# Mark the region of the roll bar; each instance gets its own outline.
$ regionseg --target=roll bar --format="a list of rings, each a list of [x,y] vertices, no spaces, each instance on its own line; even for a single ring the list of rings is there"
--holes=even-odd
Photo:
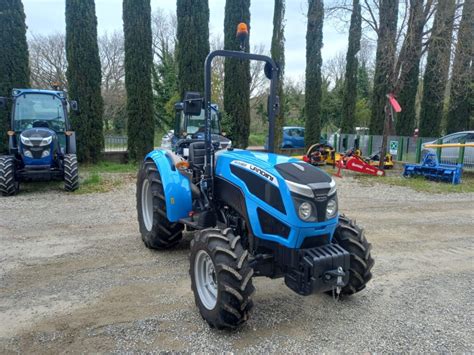
[[[205,120],[205,136],[206,158],[204,169],[205,175],[210,178],[212,184],[214,171],[213,166],[213,149],[211,133],[211,74],[212,62],[215,57],[219,57],[234,58],[242,60],[252,60],[261,61],[266,63],[265,73],[271,81],[268,105],[269,134],[268,141],[268,150],[273,153],[275,150],[274,142],[275,126],[275,117],[279,108],[279,104],[277,96],[277,91],[279,72],[279,68],[272,58],[262,55],[248,53],[241,51],[217,50],[210,53],[205,60],[205,74],[204,83],[205,93],[204,98]]]

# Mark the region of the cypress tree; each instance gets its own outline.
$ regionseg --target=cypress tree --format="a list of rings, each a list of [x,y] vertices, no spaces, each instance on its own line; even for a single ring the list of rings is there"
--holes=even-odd
[[[370,86],[369,75],[366,63],[365,61],[361,61],[363,62],[358,66],[357,83],[357,95],[358,99],[365,99],[369,100],[370,98]]]
[[[250,125],[250,84],[251,80],[250,71],[250,65],[249,61],[242,61],[226,57],[224,67],[225,78],[224,81],[224,110],[230,123],[231,136],[234,147],[245,148],[248,146],[248,141]],[[228,50],[240,50],[240,43],[236,36],[237,25],[241,22],[247,23],[250,33],[250,0],[226,0],[224,26],[224,47]],[[245,45],[245,50],[249,52],[249,38],[247,38]]]
[[[71,114],[71,121],[77,137],[77,152],[79,160],[96,162],[99,158],[104,145],[103,130],[103,100],[101,94],[101,64],[99,56],[97,37],[97,21],[94,0],[66,0],[66,52],[68,64],[67,73],[69,96],[78,101],[80,112]]]
[[[128,120],[127,124],[128,138],[128,145],[129,155],[131,159],[136,161],[140,160],[149,152],[154,148],[153,96],[151,79],[153,62],[151,20],[151,11],[150,0],[123,0],[123,7],[124,38],[125,56],[125,83],[127,94],[127,108]]]
[[[383,134],[385,116],[385,105],[387,100],[386,95],[393,90],[394,73],[395,69],[396,42],[398,11],[398,0],[380,0],[379,13],[379,24],[376,55],[376,61],[372,99],[372,113],[370,125],[370,130],[371,134]]]
[[[357,83],[358,63],[357,54],[360,49],[360,43],[362,31],[361,24],[361,8],[359,0],[353,0],[353,8],[350,25],[348,45],[348,49],[346,57],[346,67],[343,98],[342,109],[342,117],[341,132],[348,133],[353,133],[355,126],[355,113],[357,97]]]
[[[321,133],[321,112],[322,82],[321,71],[322,61],[321,50],[323,43],[323,29],[324,9],[323,0],[309,0],[308,5],[306,44],[306,73],[305,96],[305,144],[307,148],[312,144],[319,142]]]
[[[24,8],[21,0],[0,0],[0,44],[1,48],[0,53],[0,96],[9,97],[13,88],[29,88],[29,75],[30,77],[28,47],[26,37],[26,29]],[[10,114],[9,109],[5,110],[0,110],[0,153],[6,150],[8,145],[6,132],[9,127]]]
[[[452,37],[455,8],[455,0],[444,0],[438,2],[428,49],[427,62],[424,75],[423,84],[423,93],[421,105],[420,120],[420,136],[431,137],[439,136],[441,132],[441,122],[443,114],[445,90],[448,77],[450,62],[450,56]]]
[[[458,38],[452,72],[450,99],[449,105],[447,127],[447,132],[450,133],[469,129],[470,118],[472,114],[472,103],[473,95],[472,84],[474,81],[473,72],[474,44],[473,40],[474,36],[474,0],[465,0],[458,34]]]
[[[425,15],[423,9],[423,4],[424,0],[411,0],[410,11],[407,34],[403,44],[400,56],[403,60],[401,64],[399,81],[401,88],[398,95],[398,99],[402,107],[402,112],[398,114],[396,122],[396,134],[409,136],[413,134],[415,126],[416,110],[416,99],[418,90],[419,78],[419,70],[422,51],[423,30],[425,22]]]
[[[178,101],[180,96],[177,91],[176,61],[173,53],[169,50],[164,50],[162,54],[161,62],[154,66],[152,73],[154,97],[154,106],[155,126],[164,128],[172,126],[172,123],[175,117],[174,104]],[[173,112],[168,112],[168,108],[171,104],[173,107]]]
[[[180,94],[183,96],[185,91],[197,91],[203,93],[204,89],[204,61],[210,50],[209,39],[209,11],[208,0],[177,0],[177,52],[178,74],[178,85]]]
[[[285,59],[285,52],[284,54],[285,46],[284,27],[285,5],[285,0],[275,0],[274,7],[273,32],[271,48],[271,55],[274,61],[278,63],[280,71],[279,72],[279,84],[277,90],[280,101],[280,107],[278,116],[275,119],[275,135],[274,140],[276,149],[279,149],[281,145],[282,135],[282,131],[285,120],[284,114],[285,110],[284,104],[285,102],[283,86]]]

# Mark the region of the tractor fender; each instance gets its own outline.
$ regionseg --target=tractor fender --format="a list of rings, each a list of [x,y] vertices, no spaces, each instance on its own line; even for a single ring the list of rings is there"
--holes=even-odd
[[[160,174],[164,192],[166,204],[166,209],[167,217],[170,222],[177,222],[179,219],[187,217],[192,210],[192,196],[191,183],[188,176],[185,175],[176,169],[175,164],[183,159],[168,150],[159,149],[151,152],[145,157],[145,160],[152,160],[155,164]]]

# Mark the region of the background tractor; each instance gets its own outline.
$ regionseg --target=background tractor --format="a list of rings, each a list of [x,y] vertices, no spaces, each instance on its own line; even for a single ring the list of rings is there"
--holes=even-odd
[[[162,139],[161,148],[169,149],[178,154],[187,157],[190,143],[204,140],[205,122],[205,111],[203,108],[198,116],[186,114],[183,109],[184,105],[182,101],[175,104],[175,119],[174,130],[169,131]],[[231,140],[226,137],[226,133],[221,130],[221,115],[216,104],[211,104],[211,135],[214,146],[216,150],[230,148],[232,143]],[[194,93],[187,93],[188,96]]]
[[[334,296],[350,295],[363,290],[370,279],[372,265],[371,248],[362,229],[349,219],[339,214],[335,181],[320,169],[298,159],[274,154],[275,117],[279,107],[279,99],[276,94],[279,69],[272,59],[266,56],[236,51],[218,50],[209,54],[205,62],[205,94],[203,99],[194,93],[187,94],[183,103],[184,114],[199,116],[205,109],[205,125],[204,140],[196,140],[189,144],[189,156],[185,159],[182,155],[161,149],[150,152],[146,157],[138,173],[136,194],[139,227],[144,244],[150,248],[163,250],[171,248],[179,242],[185,229],[194,232],[190,254],[190,276],[196,304],[203,318],[214,328],[234,328],[246,321],[253,306],[252,297],[254,290],[252,279],[257,276],[276,278],[283,277],[287,286],[300,295],[308,295],[323,291]],[[212,141],[211,109],[211,62],[217,56],[242,60],[264,61],[266,77],[271,80],[268,104],[269,126],[269,153],[232,149],[216,151]],[[246,26],[239,25],[238,37],[246,36]]]
[[[78,165],[76,154],[76,139],[68,118],[68,109],[77,110],[77,101],[68,101],[65,92],[54,90],[20,89],[13,89],[11,100],[12,104],[8,146],[8,155],[0,156],[0,193],[5,196],[15,195],[19,190],[19,184],[23,181],[60,179],[64,180],[65,191],[75,191],[79,185]],[[0,107],[6,108],[8,102],[8,98],[0,98]]]

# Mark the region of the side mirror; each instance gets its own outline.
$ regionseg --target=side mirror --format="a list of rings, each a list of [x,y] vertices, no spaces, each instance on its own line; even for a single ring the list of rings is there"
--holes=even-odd
[[[73,100],[72,99],[69,103],[72,111],[77,112],[78,112],[79,109],[77,101]]]
[[[7,106],[7,98],[3,97],[0,97],[0,109],[5,109]]]
[[[182,111],[183,109],[183,104],[182,102],[179,102],[175,103],[174,107],[176,112]]]
[[[265,66],[264,67],[264,73],[267,79],[271,80],[272,79],[274,74],[272,66],[270,63],[266,62]],[[279,75],[280,69],[279,63],[276,63],[277,69],[277,75]]]
[[[201,115],[201,112],[203,104],[203,98],[202,98],[200,93],[196,92],[186,92],[185,95],[183,102],[184,107],[183,108],[184,114],[187,115],[193,116],[197,116]]]

